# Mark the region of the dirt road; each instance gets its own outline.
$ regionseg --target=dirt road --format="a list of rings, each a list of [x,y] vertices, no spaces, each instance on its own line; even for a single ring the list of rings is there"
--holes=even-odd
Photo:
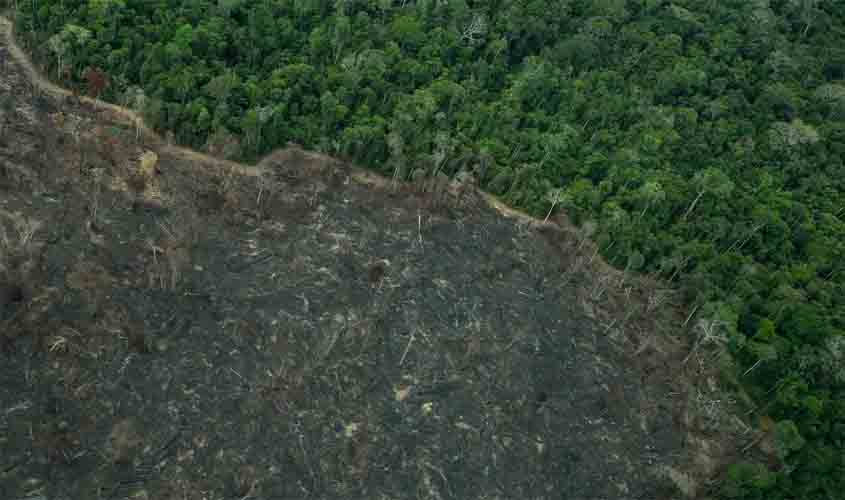
[[[82,102],[93,107],[98,111],[107,115],[110,120],[132,126],[138,125],[145,140],[155,143],[161,151],[183,160],[201,162],[232,170],[236,173],[248,176],[257,176],[262,174],[264,169],[218,158],[186,148],[170,144],[147,125],[137,113],[129,109],[86,96],[78,96]],[[0,31],[5,39],[11,56],[24,70],[28,79],[38,87],[40,91],[55,98],[61,99],[73,96],[72,92],[51,82],[38,71],[30,58],[21,48],[15,39],[13,25],[8,18],[0,15]]]

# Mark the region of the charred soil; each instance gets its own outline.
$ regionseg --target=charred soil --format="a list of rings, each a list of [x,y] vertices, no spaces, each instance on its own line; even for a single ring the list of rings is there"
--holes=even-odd
[[[8,45],[0,45],[0,100],[4,105],[0,139],[0,497],[201,499],[206,498],[480,498],[663,499],[706,492],[702,481],[717,471],[727,414],[720,410],[706,363],[682,362],[689,348],[677,328],[685,317],[671,306],[671,291],[603,267],[586,237],[564,225],[506,216],[470,188],[393,186],[335,160],[293,148],[277,152],[257,166],[240,169],[175,152],[161,141],[112,116],[95,103],[44,91],[10,55]]]

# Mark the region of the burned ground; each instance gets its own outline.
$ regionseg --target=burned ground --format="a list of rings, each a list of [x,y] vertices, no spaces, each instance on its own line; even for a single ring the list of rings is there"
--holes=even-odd
[[[0,482],[0,497],[201,499],[206,498],[489,498],[660,499],[695,493],[696,478],[714,473],[706,432],[721,425],[698,389],[689,389],[689,368],[679,371],[686,347],[671,336],[679,314],[660,299],[662,291],[609,271],[600,272],[591,247],[577,232],[503,216],[478,195],[448,196],[364,182],[342,163],[294,149],[279,152],[256,168],[240,172],[172,155],[160,141],[136,137],[134,127],[105,121],[91,105],[37,93],[0,46],[6,70],[0,78],[0,100],[7,103],[0,142]]]

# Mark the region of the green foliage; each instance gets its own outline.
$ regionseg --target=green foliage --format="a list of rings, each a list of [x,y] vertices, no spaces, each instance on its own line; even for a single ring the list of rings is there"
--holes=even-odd
[[[775,442],[779,454],[784,458],[791,453],[800,450],[806,444],[806,440],[800,435],[797,425],[792,420],[787,420],[776,423],[774,433]]]
[[[763,464],[743,462],[739,462],[730,466],[728,470],[727,477],[722,492],[725,497],[733,499],[762,500],[770,498],[770,490],[774,487],[776,479],[774,474],[769,471]]]
[[[512,204],[544,217],[564,208],[576,222],[590,220],[605,257],[617,266],[661,275],[681,289],[691,308],[699,307],[696,328],[730,347],[735,366],[731,378],[778,422],[785,467],[776,473],[754,464],[735,464],[723,492],[731,498],[832,498],[844,491],[845,391],[841,342],[845,328],[845,61],[845,4],[826,0],[723,2],[661,1],[501,0],[486,2],[275,0],[217,0],[129,2],[118,0],[16,2],[18,31],[56,74],[79,86],[85,68],[98,67],[110,74],[111,84],[103,95],[136,107],[155,128],[175,130],[178,141],[226,155],[251,159],[291,141],[367,164],[397,178],[423,180],[470,173],[486,188]]]

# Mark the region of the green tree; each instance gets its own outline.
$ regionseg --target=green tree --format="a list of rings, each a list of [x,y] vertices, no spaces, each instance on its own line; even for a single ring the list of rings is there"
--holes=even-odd
[[[61,76],[66,61],[70,58],[70,65],[73,67],[74,55],[91,39],[92,35],[90,31],[80,26],[72,24],[68,24],[63,27],[61,31],[48,39],[48,47],[56,56],[58,60],[57,65],[57,76]]]
[[[711,193],[719,199],[724,199],[732,193],[734,188],[734,184],[728,176],[720,169],[713,167],[709,167],[696,173],[692,180],[692,184],[696,187],[697,191],[695,198],[689,205],[682,218],[685,219],[692,213],[702,197],[706,194]]]

